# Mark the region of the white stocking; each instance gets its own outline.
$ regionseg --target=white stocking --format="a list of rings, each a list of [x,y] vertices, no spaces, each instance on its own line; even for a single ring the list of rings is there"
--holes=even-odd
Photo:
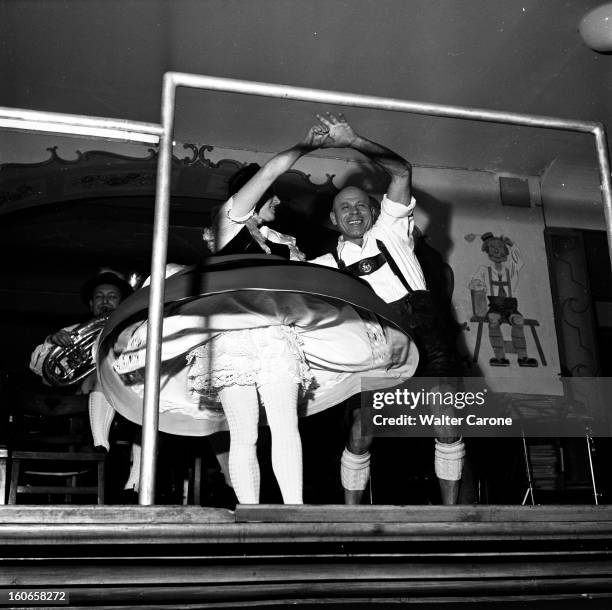
[[[219,395],[228,424],[230,432],[229,468],[231,481],[239,503],[244,504],[255,504],[259,503],[260,473],[256,450],[258,431],[259,406],[256,388],[252,385],[248,386],[233,385],[220,389]]]
[[[272,383],[267,383],[257,388],[262,399],[271,432],[272,444],[272,466],[285,504],[303,504],[303,492],[302,447],[298,426],[297,405],[298,384],[294,381],[289,379],[280,379]]]
[[[141,456],[141,446],[137,443],[133,443],[131,449],[131,466],[128,478],[124,486],[124,490],[132,490],[138,493],[140,478]]]
[[[88,407],[90,424],[94,446],[102,446],[108,451],[110,450],[109,439],[110,428],[115,414],[114,410],[101,391],[94,390],[89,395]]]

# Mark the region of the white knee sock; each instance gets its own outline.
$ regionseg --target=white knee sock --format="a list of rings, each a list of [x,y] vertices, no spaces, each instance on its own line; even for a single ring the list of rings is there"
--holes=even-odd
[[[452,443],[443,443],[436,439],[435,443],[434,462],[436,475],[439,479],[457,481],[461,479],[465,453],[465,446],[462,438]]]
[[[370,465],[371,455],[369,451],[360,455],[352,453],[348,448],[345,448],[341,458],[341,478],[342,486],[345,490],[362,491],[366,488],[370,475]]]
[[[219,395],[230,431],[229,469],[231,481],[239,503],[244,504],[255,504],[259,502],[260,474],[256,451],[258,432],[259,405],[255,386],[243,386],[235,385],[220,389]]]
[[[115,411],[106,399],[102,392],[95,390],[89,394],[89,417],[94,446],[104,446],[108,452],[110,450],[109,439],[110,427],[114,417]]]
[[[131,466],[128,478],[124,486],[124,490],[132,490],[138,493],[139,489],[140,476],[141,458],[141,446],[137,443],[133,443],[131,449]]]
[[[258,388],[266,413],[271,432],[272,442],[272,466],[285,504],[303,504],[303,483],[302,446],[298,428],[297,403],[298,383],[288,379],[262,385]]]

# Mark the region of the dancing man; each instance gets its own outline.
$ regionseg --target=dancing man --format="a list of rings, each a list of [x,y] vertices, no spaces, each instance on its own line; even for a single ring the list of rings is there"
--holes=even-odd
[[[351,148],[363,154],[389,174],[390,182],[377,219],[369,194],[353,186],[342,189],[334,199],[330,219],[340,233],[337,249],[310,262],[337,268],[368,282],[377,295],[394,308],[405,329],[410,330],[419,348],[420,360],[415,376],[432,377],[457,377],[461,375],[461,364],[449,332],[435,308],[420,265],[414,253],[414,218],[415,200],[411,193],[412,165],[394,152],[357,134],[340,113],[337,117],[328,113],[316,116],[327,131],[327,138],[319,145],[323,148]],[[347,504],[359,504],[369,479],[371,437],[362,435],[360,408],[351,409],[351,424],[348,442],[341,459],[341,478]],[[464,443],[452,428],[436,429],[434,463],[444,505],[457,502],[465,452]]]

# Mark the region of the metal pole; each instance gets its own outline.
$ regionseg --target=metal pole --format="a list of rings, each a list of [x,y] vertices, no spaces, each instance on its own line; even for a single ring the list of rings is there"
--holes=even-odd
[[[594,500],[594,505],[599,505],[599,494],[597,488],[594,465],[593,460],[593,455],[595,451],[593,438],[591,435],[591,430],[587,427],[585,431],[587,450],[587,454],[589,462],[589,466]]]
[[[605,129],[603,125],[598,125],[594,132],[601,184],[602,198],[606,228],[610,260],[612,265],[612,185],[610,173],[610,163],[608,153],[608,147],[606,133]]]
[[[163,128],[157,124],[100,117],[91,117],[79,115],[0,107],[0,128],[19,131],[54,133],[64,135],[85,136],[102,139],[126,142],[157,144]]]
[[[160,139],[156,186],[149,307],[142,433],[142,454],[139,505],[154,505],[158,418],[159,384],[161,357],[161,342],[164,301],[165,269],[166,262],[169,218],[172,149],[175,101],[175,88],[171,79],[165,75],[163,84],[161,116],[162,120],[162,133]]]
[[[175,85],[201,89],[312,102],[324,104],[359,107],[426,115],[491,122],[593,133],[600,124],[595,122],[563,119],[554,117],[523,114],[455,106],[407,101],[398,99],[288,86],[217,77],[195,75],[176,72],[170,72],[165,75],[171,77]]]
[[[522,442],[525,464],[527,479],[527,489],[523,498],[522,505],[526,505],[527,497],[530,496],[531,498],[531,502],[532,506],[535,506],[535,500],[534,489],[535,487],[533,479],[532,474],[531,462],[525,436],[524,429],[521,433],[522,438]]]

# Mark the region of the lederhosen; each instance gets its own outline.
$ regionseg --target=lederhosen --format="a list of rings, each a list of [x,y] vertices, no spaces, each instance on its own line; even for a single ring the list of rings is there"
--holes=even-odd
[[[489,305],[489,309],[488,313],[498,313],[506,322],[510,323],[510,316],[513,314],[520,314],[518,310],[518,300],[512,296],[512,291],[510,275],[508,268],[504,268],[505,274],[505,280],[500,273],[495,272],[498,279],[494,279],[494,271],[490,266],[488,268],[488,274],[491,296],[488,297]]]
[[[426,377],[457,377],[462,375],[462,365],[456,350],[451,330],[443,319],[434,303],[429,290],[413,290],[400,270],[397,264],[382,241],[376,240],[379,251],[377,255],[360,260],[348,266],[339,258],[336,247],[331,251],[340,270],[360,278],[369,275],[387,263],[391,270],[407,291],[407,295],[396,301],[388,304],[400,318],[403,326],[414,338],[419,350],[420,359],[418,368],[414,375]]]
[[[218,255],[243,254],[260,254],[264,253],[261,247],[252,236],[245,225],[223,248],[216,253]],[[275,243],[267,239],[265,243],[271,249],[271,254],[279,256],[286,259],[290,259],[290,251],[287,245]]]

